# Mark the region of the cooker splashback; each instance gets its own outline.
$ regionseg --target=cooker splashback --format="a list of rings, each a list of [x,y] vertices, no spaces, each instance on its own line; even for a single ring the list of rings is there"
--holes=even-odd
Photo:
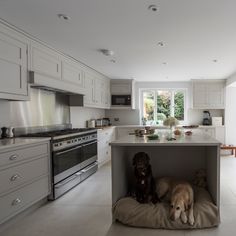
[[[69,96],[60,93],[39,89],[31,88],[30,101],[24,101],[16,102],[14,101],[10,102],[10,122],[12,126],[17,127],[45,126],[70,123],[70,113],[69,100]]]

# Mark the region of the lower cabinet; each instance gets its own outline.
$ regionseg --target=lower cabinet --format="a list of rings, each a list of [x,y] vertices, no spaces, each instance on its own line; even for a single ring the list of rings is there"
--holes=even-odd
[[[0,217],[0,223],[1,223],[7,220],[11,217],[20,212],[24,210],[31,205],[35,203],[43,198],[48,195],[48,191],[49,185],[48,177],[43,177],[34,182],[16,190],[8,194],[1,197],[0,198],[0,210],[1,208]]]
[[[102,165],[111,159],[111,148],[108,144],[116,139],[115,127],[108,127],[103,129],[98,129],[98,163],[100,167]]]
[[[223,126],[218,126],[214,127],[200,127],[197,132],[199,132],[210,136],[216,139],[223,144],[225,144],[225,127]]]
[[[42,142],[25,145],[15,148],[11,148],[1,149],[0,153],[0,157],[7,159],[8,156],[9,161],[0,162],[0,224],[29,207],[35,203],[49,195],[51,189],[50,186],[50,147],[49,142]],[[32,152],[32,150],[38,150],[38,152]],[[28,158],[19,158],[25,156]]]

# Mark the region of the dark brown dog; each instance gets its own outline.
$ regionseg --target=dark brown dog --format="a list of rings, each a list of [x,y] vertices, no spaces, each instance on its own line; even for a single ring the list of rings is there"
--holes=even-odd
[[[152,171],[150,163],[149,164],[150,159],[148,155],[144,152],[140,152],[136,154],[135,155],[133,159],[134,170],[134,174],[136,179],[135,194],[137,201],[141,203],[145,203],[149,202],[150,199],[154,204],[158,202],[158,198],[156,192],[155,181],[152,175]]]

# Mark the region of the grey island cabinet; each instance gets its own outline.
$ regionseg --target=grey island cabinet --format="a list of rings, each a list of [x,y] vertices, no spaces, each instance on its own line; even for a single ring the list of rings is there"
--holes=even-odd
[[[148,140],[146,136],[142,137],[138,137],[131,135],[124,136],[110,143],[112,151],[112,204],[114,204],[121,198],[127,195],[128,192],[133,180],[133,172],[132,157],[138,152],[146,152],[150,157],[150,162],[152,166],[153,176],[156,178],[166,176],[179,177],[177,178],[185,179],[192,181],[197,170],[202,168],[206,169],[208,189],[212,197],[215,204],[219,207],[220,201],[220,142],[208,135],[197,135],[176,137],[176,140],[172,141],[168,141],[164,135],[160,135],[159,140]]]
[[[25,138],[17,138],[13,139],[4,139],[0,140],[0,212],[0,224],[46,197],[50,192],[50,146],[48,138],[37,138],[33,139]]]

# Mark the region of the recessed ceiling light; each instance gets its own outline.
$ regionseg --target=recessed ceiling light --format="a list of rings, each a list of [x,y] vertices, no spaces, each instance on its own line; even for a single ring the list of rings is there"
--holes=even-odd
[[[71,18],[67,15],[63,14],[59,14],[57,15],[60,19],[65,20],[66,20],[66,21],[70,19]]]
[[[103,55],[107,56],[111,56],[114,55],[114,51],[107,49],[101,49],[99,50]]]
[[[158,42],[157,45],[161,47],[165,46],[164,42],[162,41]]]
[[[150,10],[154,12],[156,12],[158,9],[159,8],[155,5],[149,5],[148,10]]]

